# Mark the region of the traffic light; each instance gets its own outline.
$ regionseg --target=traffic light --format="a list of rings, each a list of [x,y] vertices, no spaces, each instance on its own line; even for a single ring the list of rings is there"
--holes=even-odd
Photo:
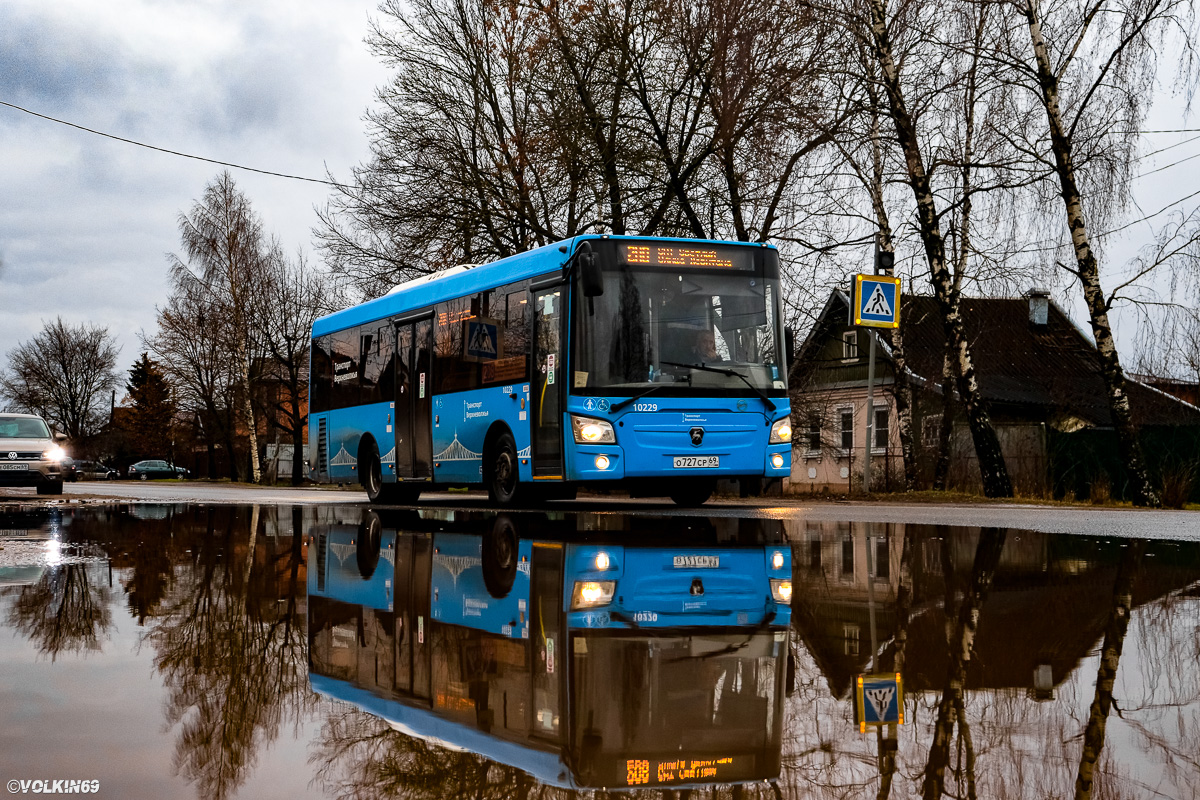
[[[895,257],[894,252],[882,250],[877,250],[875,254],[875,270],[876,274],[886,274],[891,275],[894,271],[894,263]]]

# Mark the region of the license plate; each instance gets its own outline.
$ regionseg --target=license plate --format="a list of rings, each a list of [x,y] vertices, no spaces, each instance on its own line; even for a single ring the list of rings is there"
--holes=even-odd
[[[719,568],[719,556],[705,555],[677,555],[673,557],[673,568]]]
[[[0,471],[26,471],[28,466],[24,464],[4,463],[6,464],[0,464]]]
[[[710,456],[677,456],[673,458],[673,468],[719,468],[719,456],[712,455]]]

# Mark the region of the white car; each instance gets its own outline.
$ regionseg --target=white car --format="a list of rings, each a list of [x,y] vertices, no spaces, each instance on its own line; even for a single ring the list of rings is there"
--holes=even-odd
[[[69,456],[60,444],[67,440],[64,434],[52,434],[44,420],[38,416],[29,414],[1,413],[0,418],[0,485],[17,486],[36,486],[38,494],[61,494],[63,490],[63,461]]]

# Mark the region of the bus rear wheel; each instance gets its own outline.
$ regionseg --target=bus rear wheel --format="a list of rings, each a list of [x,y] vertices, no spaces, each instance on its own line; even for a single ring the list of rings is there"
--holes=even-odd
[[[500,505],[510,505],[516,500],[519,488],[519,464],[515,442],[511,434],[507,432],[502,433],[494,440],[485,457],[487,472],[485,478],[490,502]]]
[[[388,502],[388,492],[382,479],[382,468],[378,448],[372,441],[360,449],[359,465],[360,469],[360,481],[367,494],[369,502],[376,504]]]
[[[715,483],[711,480],[700,478],[676,484],[669,491],[669,496],[677,505],[685,507],[697,507],[703,505],[711,496],[715,489]]]

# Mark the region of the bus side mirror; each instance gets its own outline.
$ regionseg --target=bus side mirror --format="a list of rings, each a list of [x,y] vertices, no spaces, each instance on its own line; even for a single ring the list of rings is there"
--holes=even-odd
[[[581,250],[577,256],[584,296],[589,298],[603,295],[603,281],[598,255],[589,249]]]

